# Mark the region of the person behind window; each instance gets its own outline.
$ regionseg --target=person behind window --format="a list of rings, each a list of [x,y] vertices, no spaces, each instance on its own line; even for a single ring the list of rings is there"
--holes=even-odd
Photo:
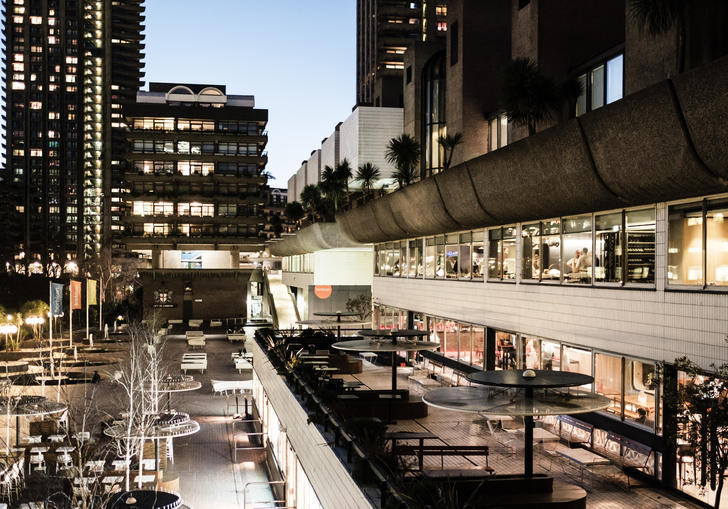
[[[539,275],[541,266],[540,254],[538,249],[534,249],[533,253],[532,264],[533,276],[535,277]]]
[[[573,273],[577,272],[577,268],[581,254],[581,252],[577,249],[573,258],[569,259],[566,263],[567,267],[571,270],[568,272]]]
[[[592,265],[591,256],[588,252],[588,248],[584,247],[581,252],[581,256],[578,258],[575,272],[588,272],[588,271]]]
[[[638,416],[636,420],[637,423],[645,424],[646,422],[647,417],[647,413],[645,409],[641,407],[637,409],[637,412]]]

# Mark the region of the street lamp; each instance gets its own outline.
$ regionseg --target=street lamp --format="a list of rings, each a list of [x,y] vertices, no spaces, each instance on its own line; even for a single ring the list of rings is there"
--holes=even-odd
[[[10,323],[0,325],[0,334],[5,334],[6,346],[6,350],[8,343],[8,336],[17,333],[18,329],[17,325]],[[11,319],[11,315],[8,315],[8,318]]]

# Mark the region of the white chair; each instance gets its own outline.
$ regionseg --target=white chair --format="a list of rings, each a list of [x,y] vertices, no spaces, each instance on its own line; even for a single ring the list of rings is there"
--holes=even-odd
[[[115,471],[125,471],[126,469],[127,461],[123,459],[116,459],[111,462],[113,467]]]
[[[32,435],[28,437],[27,442],[28,443],[33,444],[37,444],[42,442],[42,436],[40,435]]]
[[[71,469],[73,466],[72,461],[72,457],[68,454],[65,453],[57,456],[57,469],[58,471]]]
[[[41,454],[32,454],[30,457],[30,471],[41,471],[45,472],[46,468],[44,456]]]
[[[156,460],[154,459],[143,459],[142,462],[143,466],[143,470],[148,471],[150,470],[153,471],[155,470],[156,464],[155,466]]]

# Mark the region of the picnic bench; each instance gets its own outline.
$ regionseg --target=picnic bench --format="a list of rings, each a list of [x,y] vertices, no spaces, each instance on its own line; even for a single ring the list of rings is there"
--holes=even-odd
[[[237,341],[244,342],[246,341],[246,334],[244,333],[227,333],[227,337],[228,341],[233,342]]]
[[[191,331],[189,330],[185,332],[187,343],[190,348],[204,348],[206,344],[206,339],[204,334],[201,330],[197,330]]]
[[[207,353],[185,353],[182,358],[181,369],[186,374],[188,370],[193,369],[200,370],[203,374],[207,367]]]
[[[570,447],[577,445],[584,445],[588,447],[592,446],[593,425],[592,425],[568,416],[559,416],[557,424],[559,426],[558,433],[561,439],[565,440]]]
[[[399,445],[396,449],[396,453],[403,456],[416,456],[418,459],[418,467],[419,471],[423,471],[423,456],[440,456],[441,460],[441,469],[444,469],[444,456],[484,456],[486,463],[484,470],[490,473],[494,473],[494,469],[488,465],[489,450],[488,446],[435,445],[422,445],[422,441],[417,445]]]
[[[235,399],[236,413],[238,409],[238,395],[246,395],[245,404],[247,414],[247,395],[252,395],[253,380],[247,380],[243,381],[237,380],[211,380],[213,392],[217,395],[224,395],[226,399],[225,415],[228,415],[228,412],[230,404],[230,397],[234,395]]]

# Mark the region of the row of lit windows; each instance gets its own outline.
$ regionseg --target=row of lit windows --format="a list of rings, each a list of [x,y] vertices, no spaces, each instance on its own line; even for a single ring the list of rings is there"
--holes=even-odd
[[[152,130],[166,130],[171,131],[175,130],[233,132],[245,134],[256,135],[262,133],[262,127],[255,122],[235,121],[221,121],[186,119],[164,118],[135,118],[132,123],[133,129]]]
[[[132,234],[148,236],[198,236],[220,234],[218,235],[257,236],[260,227],[253,225],[225,224],[178,224],[176,225],[168,223],[142,223],[144,224],[134,225],[131,229]]]
[[[224,216],[247,216],[256,215],[257,211],[257,207],[253,205],[230,203],[219,203],[181,202],[176,203],[161,201],[157,202],[147,201],[134,201],[132,205],[132,215],[137,216],[170,216],[175,215],[175,207],[177,211],[176,215],[183,216],[205,217]]]
[[[162,161],[140,160],[134,162],[134,169],[139,172],[146,174],[167,175],[207,175],[211,173],[215,173],[221,175],[257,175],[257,165],[253,163],[225,163],[221,162],[215,163],[199,161]]]
[[[483,236],[483,230],[375,245],[375,273],[381,276],[457,279],[481,279],[485,276],[492,281],[516,281],[518,272],[521,282],[582,285],[653,285],[655,281],[656,232],[655,207],[649,207],[552,219],[488,229]],[[667,282],[672,285],[712,287],[728,286],[728,197],[669,205],[668,212]]]
[[[244,155],[253,156],[258,155],[258,145],[254,143],[216,142],[199,142],[163,140],[138,140],[133,140],[133,152],[138,153],[156,153],[206,155],[220,154],[225,155]]]

